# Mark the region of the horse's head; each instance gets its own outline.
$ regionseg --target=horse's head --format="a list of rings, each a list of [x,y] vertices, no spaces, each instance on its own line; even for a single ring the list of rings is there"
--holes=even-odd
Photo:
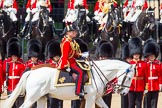
[[[78,20],[78,26],[82,26],[81,25],[86,23],[86,9],[82,7],[79,7],[78,10],[78,17],[77,22]]]
[[[117,76],[118,81],[116,86],[115,89],[116,92],[122,95],[126,95],[129,91],[129,89],[131,85],[132,79],[134,75],[135,71],[135,65],[130,65],[130,67],[125,70],[125,71],[120,73],[119,71],[119,74]]]
[[[152,10],[148,9],[148,10],[142,12],[138,18],[136,22],[137,28],[138,28],[140,32],[145,32],[145,30],[147,30],[154,31],[155,29],[155,21],[154,10]]]
[[[49,19],[49,12],[47,8],[48,7],[40,6],[40,19],[41,17],[43,21],[43,25],[46,26],[48,25]]]

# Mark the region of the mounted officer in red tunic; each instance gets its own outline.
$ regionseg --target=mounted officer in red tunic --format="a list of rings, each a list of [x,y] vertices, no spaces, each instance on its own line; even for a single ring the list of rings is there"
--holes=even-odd
[[[81,69],[77,66],[76,59],[76,58],[80,56],[80,49],[78,44],[74,39],[77,35],[77,29],[75,25],[73,24],[71,25],[66,27],[66,31],[67,31],[63,39],[62,38],[61,47],[61,51],[62,55],[58,64],[58,69],[65,69],[70,72],[73,72],[77,74],[76,89],[75,93],[77,93],[75,94],[81,97],[79,98],[83,98],[84,97],[83,88],[83,73],[82,69]]]

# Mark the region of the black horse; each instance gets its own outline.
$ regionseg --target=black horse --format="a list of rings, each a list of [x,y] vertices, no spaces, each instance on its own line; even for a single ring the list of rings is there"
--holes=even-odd
[[[155,22],[154,9],[150,9],[150,7],[147,12],[146,10],[141,12],[141,13],[135,22],[132,23],[128,22],[126,23],[125,21],[123,24],[122,31],[122,35],[121,39],[122,38],[121,40],[124,42],[128,42],[128,40],[132,37],[137,37],[137,36],[141,38],[144,42],[145,41],[150,38],[154,38],[152,39],[157,40],[156,33],[156,26]]]
[[[17,30],[18,32],[17,27],[17,23],[13,23],[11,19],[10,18],[10,17],[6,12],[1,9],[0,10],[0,38],[1,42],[0,43],[1,43],[2,57],[4,59],[6,52],[6,45],[8,44],[6,44],[8,40],[12,37],[17,37]]]
[[[103,29],[100,34],[97,38],[97,42],[99,42],[99,40],[105,40],[111,42],[114,48],[114,57],[115,57],[119,42],[120,27],[119,25],[120,23],[118,20],[114,19],[114,17],[112,13],[113,12],[108,12],[108,16],[107,21],[104,28]]]
[[[57,35],[55,31],[54,25],[54,21],[49,21],[49,12],[46,7],[41,7],[39,15],[39,17],[38,21],[34,22],[31,22],[31,19],[29,23],[29,27],[27,27],[26,32],[23,37],[28,40],[31,39],[37,39],[41,41],[43,48],[42,46],[43,50],[42,48],[42,54],[43,54],[45,50],[45,46],[48,41],[54,39],[54,38],[56,39],[57,38],[58,40]],[[44,55],[42,55],[42,59],[44,59]],[[32,16],[31,17],[32,19]]]
[[[77,6],[78,11],[77,20],[74,22],[73,22],[78,28],[79,32],[78,37],[79,37],[83,40],[89,43],[91,41],[90,32],[87,20],[86,19],[86,9],[85,8],[81,6]]]

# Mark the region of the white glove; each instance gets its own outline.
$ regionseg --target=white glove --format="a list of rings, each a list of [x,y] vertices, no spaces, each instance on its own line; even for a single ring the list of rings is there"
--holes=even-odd
[[[70,72],[71,70],[69,67],[65,69],[67,72]]]
[[[148,90],[144,90],[144,94],[148,93]]]
[[[88,58],[89,54],[89,52],[83,52],[81,56],[85,58]]]
[[[33,10],[32,8],[32,14],[36,13],[37,11],[38,13],[38,8],[34,8]]]
[[[159,91],[162,92],[162,84],[159,84]]]
[[[26,13],[30,13],[31,11],[30,7],[29,9],[28,7],[26,10]]]

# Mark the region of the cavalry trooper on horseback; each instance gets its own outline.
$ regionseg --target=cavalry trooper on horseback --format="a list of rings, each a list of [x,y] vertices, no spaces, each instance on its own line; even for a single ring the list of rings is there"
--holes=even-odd
[[[11,20],[13,24],[13,25],[14,26],[12,27],[17,28],[17,20],[16,13],[17,15],[18,6],[16,0],[0,0],[0,8],[9,15]],[[17,32],[15,28],[15,35],[17,34]]]
[[[117,2],[114,0],[98,0],[96,3],[94,11],[94,16],[95,14],[94,19],[99,25],[100,25],[99,30],[102,30],[104,27],[107,21],[108,16],[107,12],[108,14],[109,10],[111,10],[112,7],[116,7],[117,6]]]
[[[63,21],[64,23],[65,21],[66,25],[71,24],[77,20],[78,10],[79,6],[84,7],[82,8],[86,9],[86,16],[89,12],[88,9],[87,0],[69,0],[68,5],[67,13]],[[90,22],[90,19],[87,15],[86,18],[87,22]]]
[[[137,18],[138,18],[142,11],[146,10],[148,7],[148,5],[147,0],[133,0],[132,2],[131,9],[127,16],[125,17],[124,21],[127,22],[135,22]]]
[[[27,4],[26,5],[26,11],[27,15],[25,19],[25,23],[24,27],[22,31],[23,34],[27,28],[27,26],[28,24],[30,28],[37,20],[38,22],[40,11],[41,11],[41,7],[45,8],[44,7],[48,10],[49,14],[52,10],[52,6],[50,2],[50,0],[28,0]],[[51,17],[49,17],[48,21],[49,19],[49,24],[51,24],[52,26],[53,22]]]
[[[77,73],[76,89],[75,94],[79,96],[80,99],[84,98],[84,93],[85,95],[84,91],[83,82],[83,72],[81,68],[77,66],[76,59],[77,57],[78,59],[81,55],[81,52],[79,46],[79,45],[74,39],[77,35],[78,29],[77,31],[77,27],[73,24],[72,24],[68,26],[66,26],[66,32],[64,38],[62,39],[61,46],[61,54],[62,54],[60,59],[58,63],[58,69],[64,70],[64,69],[69,72],[72,72],[72,76],[74,72],[76,75]]]

